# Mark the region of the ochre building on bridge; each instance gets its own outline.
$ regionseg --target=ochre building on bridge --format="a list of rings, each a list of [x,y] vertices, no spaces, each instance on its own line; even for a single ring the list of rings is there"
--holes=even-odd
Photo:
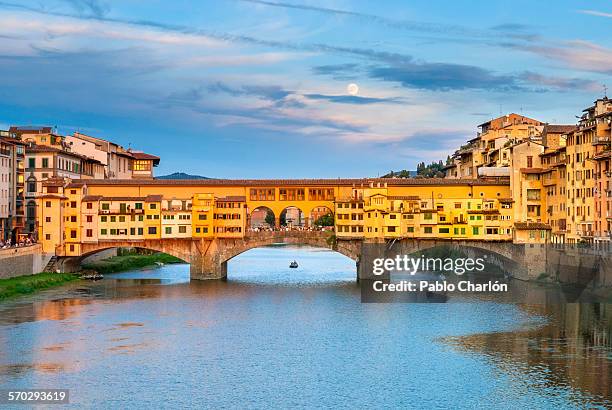
[[[39,237],[44,251],[63,256],[81,256],[96,244],[129,243],[135,246],[144,241],[187,239],[203,241],[217,239],[245,238],[260,230],[281,229],[321,229],[316,226],[322,214],[332,215],[336,240],[351,239],[378,240],[410,238],[514,242],[519,243],[543,243],[547,241],[550,228],[536,221],[524,221],[515,219],[516,210],[508,182],[477,180],[410,179],[332,179],[286,180],[79,180],[50,179],[44,182],[41,204],[38,208]],[[254,216],[257,212],[266,218],[256,222]]]

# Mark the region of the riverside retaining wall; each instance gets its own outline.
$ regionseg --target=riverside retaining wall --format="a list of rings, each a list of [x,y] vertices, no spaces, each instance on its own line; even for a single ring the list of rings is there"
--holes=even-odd
[[[46,254],[42,253],[42,246],[39,244],[29,246],[4,249],[0,249],[0,279],[5,279],[25,275],[29,275],[42,272],[52,256],[52,254]]]

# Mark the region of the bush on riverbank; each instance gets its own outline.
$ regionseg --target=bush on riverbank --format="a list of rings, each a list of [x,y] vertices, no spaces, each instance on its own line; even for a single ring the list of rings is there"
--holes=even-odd
[[[91,269],[103,274],[114,273],[134,269],[139,269],[155,265],[158,262],[166,264],[179,263],[183,263],[182,260],[170,255],[162,253],[156,253],[149,255],[135,254],[131,253],[126,255],[113,257],[106,259],[82,265],[83,269]]]
[[[33,293],[38,290],[46,289],[51,287],[58,286],[71,281],[78,279],[78,276],[70,273],[44,273],[39,273],[41,274],[14,277],[9,279],[0,279],[0,300],[20,295],[24,295]]]

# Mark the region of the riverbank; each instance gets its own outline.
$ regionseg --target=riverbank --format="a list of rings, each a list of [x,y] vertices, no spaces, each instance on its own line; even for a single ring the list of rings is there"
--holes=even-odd
[[[94,262],[83,264],[83,269],[91,269],[103,274],[114,273],[135,269],[140,269],[153,266],[159,263],[167,264],[184,263],[182,260],[170,255],[162,253],[155,253],[150,255],[130,254],[113,257]]]
[[[79,279],[77,275],[66,273],[50,273],[46,272],[33,275],[19,276],[8,279],[0,279],[0,300],[2,300],[17,296],[30,294],[40,290],[46,289],[57,286]]]

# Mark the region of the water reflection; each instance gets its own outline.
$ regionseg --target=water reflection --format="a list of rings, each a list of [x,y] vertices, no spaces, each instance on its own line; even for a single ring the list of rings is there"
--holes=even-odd
[[[491,361],[501,368],[517,372],[516,376],[538,373],[537,383],[543,386],[572,387],[587,391],[600,398],[593,403],[601,405],[609,404],[612,397],[612,304],[554,304],[552,305],[528,305],[520,306],[525,310],[549,319],[546,325],[533,329],[522,331],[472,335],[464,337],[445,338],[446,342],[468,351],[487,355]]]
[[[246,407],[348,407],[351,403],[359,407],[462,407],[530,408],[612,406],[610,326],[611,305],[512,304],[483,299],[474,303],[424,304],[361,304],[359,287],[354,283],[354,263],[334,253],[304,248],[261,248],[244,254],[230,263],[228,282],[190,282],[188,265],[169,265],[150,271],[137,271],[116,275],[95,283],[74,283],[0,306],[0,387],[69,387],[74,408],[104,403],[106,407],[159,407],[161,402],[172,408],[188,406],[225,407],[240,404]],[[288,261],[298,259],[300,269],[288,269]]]

